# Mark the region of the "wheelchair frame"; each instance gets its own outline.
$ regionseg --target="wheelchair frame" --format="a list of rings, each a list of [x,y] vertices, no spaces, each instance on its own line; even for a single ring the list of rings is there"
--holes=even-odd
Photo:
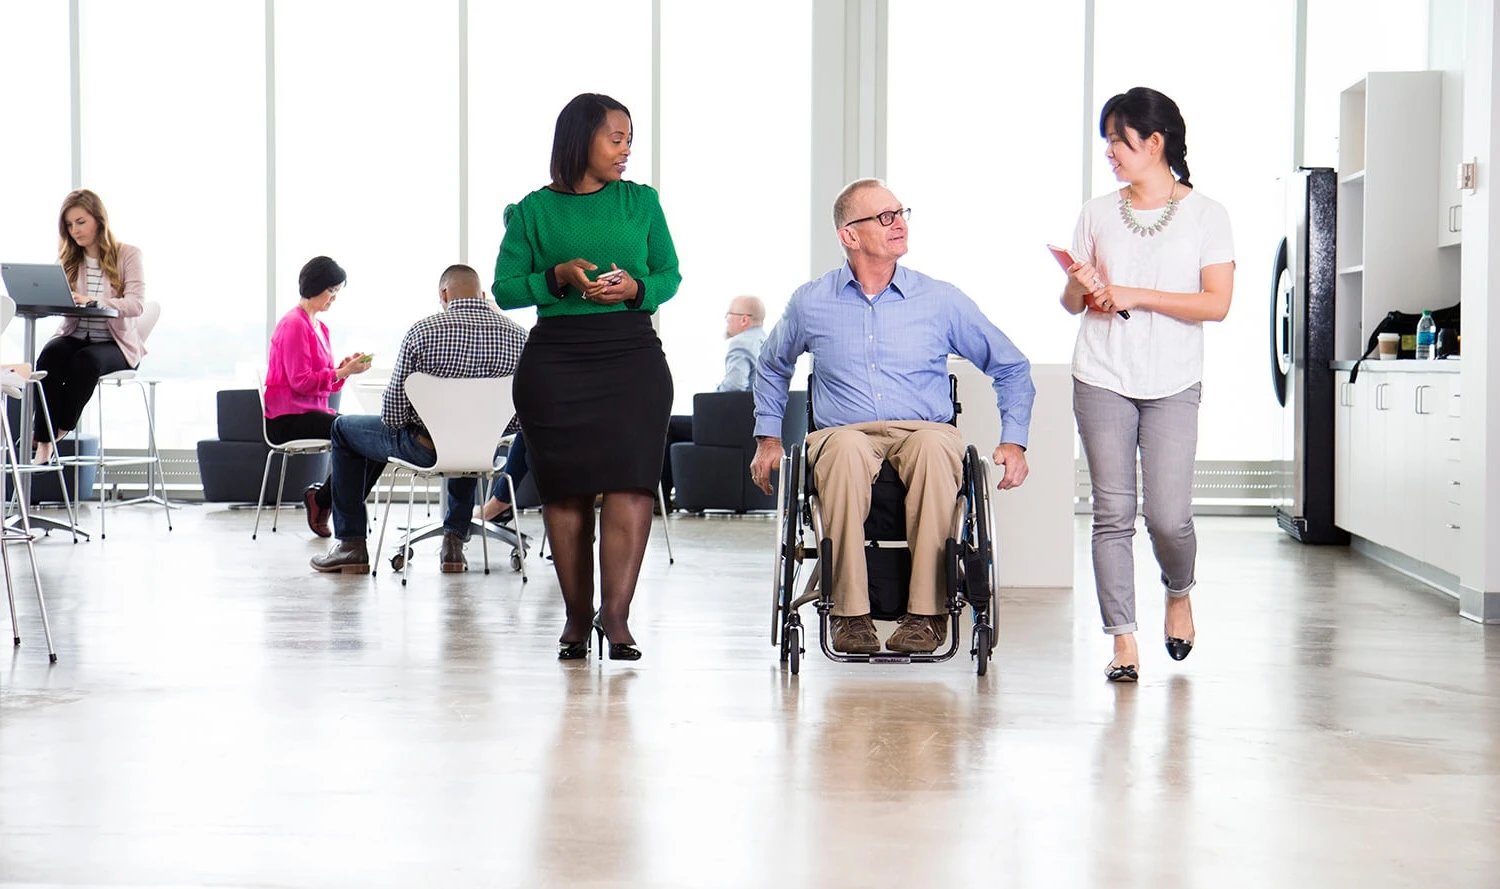
[[[832,542],[826,535],[816,492],[812,490],[805,458],[805,442],[798,442],[781,462],[777,494],[778,536],[773,574],[772,644],[779,647],[780,657],[794,675],[799,673],[804,647],[804,628],[798,611],[805,605],[814,603],[819,617],[819,645],[826,657],[836,662],[881,664],[902,663],[942,663],[957,653],[962,626],[959,618],[966,604],[975,610],[970,652],[979,676],[985,676],[996,644],[997,628],[997,580],[992,535],[995,526],[989,486],[989,460],[980,456],[973,444],[966,447],[953,525],[945,545],[946,597],[951,631],[946,647],[927,654],[884,652],[854,655],[835,651],[831,645],[830,620],[832,609]],[[818,568],[808,573],[800,594],[796,594],[799,570],[810,561]],[[866,541],[866,547],[908,547],[905,541]],[[956,417],[960,407],[956,400],[956,380],[950,379]],[[809,526],[812,532],[812,546],[806,541]]]

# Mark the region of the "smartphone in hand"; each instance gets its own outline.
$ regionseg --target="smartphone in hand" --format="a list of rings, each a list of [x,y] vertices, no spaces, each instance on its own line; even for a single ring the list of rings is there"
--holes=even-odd
[[[625,272],[623,269],[614,269],[608,271],[602,272],[597,276],[596,281],[610,285],[619,284],[623,279]]]

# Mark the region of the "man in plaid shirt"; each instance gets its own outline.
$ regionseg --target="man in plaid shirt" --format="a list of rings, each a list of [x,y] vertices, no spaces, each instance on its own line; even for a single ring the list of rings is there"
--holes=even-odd
[[[312,567],[321,572],[368,573],[370,569],[366,540],[368,527],[365,501],[369,493],[366,468],[369,462],[384,464],[393,456],[419,465],[431,465],[437,457],[431,441],[404,389],[405,379],[415,371],[443,378],[493,378],[513,375],[525,342],[526,332],[485,300],[478,274],[466,265],[453,265],[443,272],[439,286],[443,310],[420,320],[405,335],[383,400],[381,416],[339,415],[332,424],[331,487],[334,534],[337,539],[327,553],[311,560]],[[442,571],[459,572],[467,568],[462,549],[468,539],[477,479],[455,478],[447,481],[448,501],[442,546]]]

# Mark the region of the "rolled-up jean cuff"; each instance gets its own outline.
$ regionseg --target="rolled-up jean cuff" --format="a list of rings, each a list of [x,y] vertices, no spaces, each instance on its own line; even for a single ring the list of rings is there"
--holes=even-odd
[[[1181,590],[1174,590],[1166,586],[1166,594],[1168,598],[1172,599],[1185,597],[1189,595],[1192,590],[1196,585],[1196,580],[1189,583],[1187,587]]]
[[[1126,625],[1114,627],[1104,627],[1103,632],[1108,635],[1121,635],[1135,633],[1137,630],[1137,626],[1134,622]]]

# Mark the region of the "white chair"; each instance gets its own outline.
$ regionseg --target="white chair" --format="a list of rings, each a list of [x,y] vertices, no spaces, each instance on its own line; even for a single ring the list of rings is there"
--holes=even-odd
[[[265,416],[265,372],[258,374],[258,388],[262,410],[263,438],[269,449],[266,459],[262,482],[257,496],[256,517],[252,540],[256,540],[263,504],[263,497],[273,458],[279,454],[282,458],[271,529],[272,533],[276,532],[279,515],[279,509],[283,494],[286,470],[289,459],[294,456],[330,453],[332,440],[320,438],[296,439],[279,444],[272,443],[269,438]]]
[[[60,492],[69,518],[67,526],[76,545],[78,538],[77,518],[66,482],[66,467],[60,462],[56,437],[45,398],[42,394],[41,382],[47,377],[47,372],[31,370],[23,385],[36,386],[36,397],[34,402],[42,412],[51,445],[51,455],[45,463],[39,464],[18,460],[14,471],[25,477],[48,473],[56,474]],[[0,296],[0,332],[6,331],[15,314],[15,302],[8,296]],[[29,489],[22,486],[12,486],[12,498],[18,500],[29,495]],[[42,519],[40,525],[48,530],[57,523]],[[11,516],[6,515],[6,522],[11,524]]]
[[[105,508],[150,502],[162,504],[168,529],[172,530],[170,511],[172,507],[166,495],[165,474],[155,437],[154,390],[157,380],[139,378],[136,370],[128,369],[101,375],[96,391],[99,421],[99,447],[97,456],[76,455],[60,458],[62,464],[74,467],[77,490],[80,466],[96,466],[96,484],[99,490],[100,522],[100,540],[106,537]],[[148,428],[147,454],[107,456],[104,445],[103,390],[105,385],[112,385],[118,389],[128,383],[136,385],[141,392]],[[144,464],[147,468],[147,492],[144,496],[106,503],[104,478],[108,469]],[[148,339],[161,314],[161,305],[155,302],[147,302],[137,321],[137,330],[143,342]],[[72,432],[77,441],[78,429]]]
[[[28,498],[22,493],[22,484],[18,458],[5,404],[0,403],[0,434],[3,438],[3,448],[0,453],[8,479],[17,493],[16,501],[20,525],[17,529],[7,526],[0,530],[0,563],[3,567],[14,645],[19,646],[21,639],[14,590],[14,578],[9,557],[9,543],[23,543],[27,549],[50,663],[56,663],[57,657],[51,634],[42,584],[36,560],[33,534],[30,522]],[[29,380],[17,374],[5,374],[10,379],[0,379],[0,401],[22,398],[22,387],[29,384]],[[15,303],[8,296],[0,300],[0,333],[14,317]]]
[[[404,389],[433,442],[436,458],[432,466],[423,467],[394,457],[389,461],[393,469],[387,488],[386,504],[375,554],[371,560],[372,574],[377,571],[397,475],[407,472],[414,479],[470,477],[485,481],[476,490],[476,502],[483,505],[497,480],[505,480],[513,504],[515,497],[513,481],[496,465],[495,454],[513,413],[512,378],[440,378],[416,372],[405,379]],[[415,485],[409,485],[406,534],[402,547],[402,585],[407,585]],[[488,533],[481,533],[485,574],[489,574]],[[523,557],[511,560],[526,582],[527,578]],[[525,547],[518,537],[517,549]],[[483,405],[483,410],[475,410],[474,405]]]

